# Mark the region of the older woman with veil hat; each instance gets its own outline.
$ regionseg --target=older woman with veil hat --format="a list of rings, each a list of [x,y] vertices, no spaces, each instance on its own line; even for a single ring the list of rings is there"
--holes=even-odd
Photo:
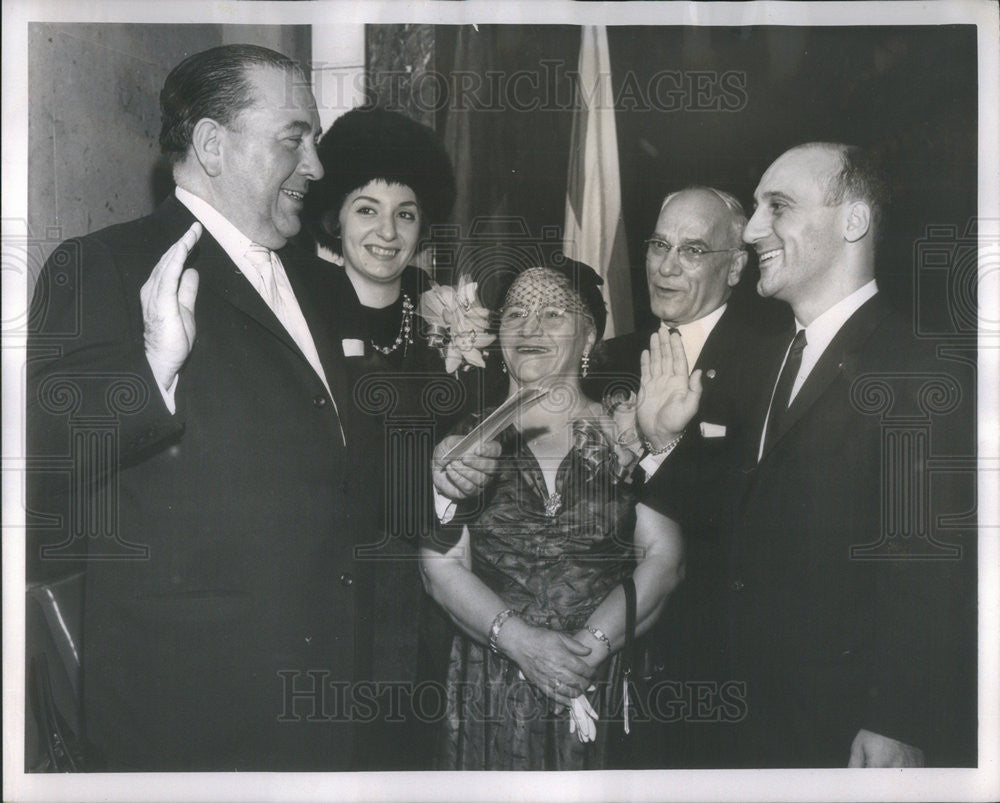
[[[527,269],[513,280],[500,311],[499,339],[512,397],[527,388],[545,391],[540,400],[523,406],[501,435],[500,471],[478,497],[465,501],[455,519],[422,548],[422,569],[427,587],[462,632],[453,640],[447,682],[447,708],[438,769],[589,769],[609,766],[609,728],[622,728],[622,668],[619,654],[626,640],[626,585],[635,589],[636,635],[652,626],[668,595],[684,575],[680,532],[652,511],[636,505],[637,490],[630,476],[635,457],[626,451],[600,404],[583,395],[580,379],[604,330],[606,314],[598,277],[590,267],[567,259]],[[688,386],[687,365],[674,359],[670,340],[655,340],[643,373],[648,387],[669,380],[689,402],[697,403],[698,376]]]

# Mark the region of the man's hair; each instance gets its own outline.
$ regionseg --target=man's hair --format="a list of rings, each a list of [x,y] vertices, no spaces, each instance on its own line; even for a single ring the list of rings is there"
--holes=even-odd
[[[183,159],[191,146],[194,126],[201,119],[208,118],[228,127],[232,127],[238,115],[255,103],[253,88],[247,74],[248,69],[257,66],[275,68],[304,75],[299,63],[279,53],[263,47],[245,44],[235,44],[217,47],[191,55],[175,67],[167,77],[160,95],[161,127],[159,138],[161,150],[174,163]]]
[[[706,185],[691,185],[671,193],[666,196],[661,204],[660,211],[674,198],[680,194],[690,191],[703,191],[712,194],[724,204],[730,214],[729,229],[734,248],[744,249],[745,245],[742,240],[742,234],[748,220],[743,206],[737,198],[726,192]]]
[[[850,144],[818,142],[804,145],[799,147],[817,147],[837,151],[841,161],[841,168],[829,178],[826,190],[825,203],[829,205],[841,204],[845,201],[864,201],[871,210],[871,229],[876,231],[884,216],[886,208],[891,201],[890,184],[883,157],[874,151]]]

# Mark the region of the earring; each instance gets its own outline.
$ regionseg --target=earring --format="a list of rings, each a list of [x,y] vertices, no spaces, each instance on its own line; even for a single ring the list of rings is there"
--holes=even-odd
[[[506,363],[502,359],[500,366],[502,373],[506,375],[508,371]]]
[[[581,358],[581,376],[585,378],[588,374],[590,361],[590,357],[589,352],[584,352]]]

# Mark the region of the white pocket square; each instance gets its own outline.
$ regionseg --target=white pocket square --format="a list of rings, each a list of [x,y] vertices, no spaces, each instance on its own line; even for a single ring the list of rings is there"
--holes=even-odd
[[[348,357],[359,356],[364,356],[364,342],[359,339],[352,339],[348,338],[342,340],[342,345],[344,356]]]
[[[700,429],[702,437],[707,438],[718,438],[725,437],[726,433],[726,427],[722,425],[705,422],[700,422]]]

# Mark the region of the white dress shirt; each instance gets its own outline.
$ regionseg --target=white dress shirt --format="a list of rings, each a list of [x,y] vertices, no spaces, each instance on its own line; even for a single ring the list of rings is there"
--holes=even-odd
[[[175,191],[178,200],[187,207],[204,228],[218,243],[251,284],[279,320],[323,383],[336,410],[336,404],[331,391],[312,336],[279,257],[275,252],[271,251],[271,264],[278,297],[273,300],[263,291],[260,271],[247,256],[247,251],[254,243],[239,230],[207,201],[178,186]],[[170,388],[160,388],[170,413],[176,412],[175,393],[178,376]]]
[[[877,293],[877,282],[873,279],[828,309],[805,327],[796,319],[796,331],[805,329],[806,345],[803,350],[801,363],[790,393],[789,407],[801,388],[831,342],[843,326],[860,307]],[[764,442],[770,411],[770,402],[768,412],[765,419],[758,451],[758,461],[763,454]],[[789,345],[782,363],[782,369],[788,356]],[[771,394],[772,399],[777,386],[777,382]]]
[[[688,364],[689,370],[693,370],[696,363],[710,334],[726,310],[728,304],[723,304],[713,312],[695,321],[674,326],[680,334]],[[666,331],[672,327],[664,320],[660,327],[660,331]]]

